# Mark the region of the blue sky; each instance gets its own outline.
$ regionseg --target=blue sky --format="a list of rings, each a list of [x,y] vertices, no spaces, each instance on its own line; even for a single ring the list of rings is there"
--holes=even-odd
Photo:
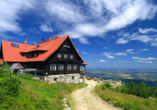
[[[46,41],[48,36],[51,36],[53,40],[57,32],[60,37],[66,35],[70,35],[71,38],[83,59],[88,64],[87,68],[120,68],[153,69],[157,69],[157,2],[154,0],[72,0],[8,0],[0,0],[0,40],[4,40],[23,43],[26,39],[28,44],[33,44],[35,41],[38,45],[43,37]]]

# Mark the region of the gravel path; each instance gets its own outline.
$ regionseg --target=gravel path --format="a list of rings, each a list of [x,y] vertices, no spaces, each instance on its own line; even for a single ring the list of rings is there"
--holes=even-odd
[[[120,108],[115,107],[111,104],[108,104],[108,103],[104,101],[99,97],[94,94],[91,93],[91,90],[96,86],[97,82],[95,81],[86,81],[88,85],[86,88],[80,89],[75,91],[71,94],[72,100],[74,104],[74,106],[73,104],[75,110],[123,110]]]

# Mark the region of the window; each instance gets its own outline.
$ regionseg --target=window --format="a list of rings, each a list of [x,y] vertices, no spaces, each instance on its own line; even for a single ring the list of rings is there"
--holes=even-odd
[[[84,66],[80,66],[80,71],[84,71]]]
[[[63,64],[59,64],[58,66],[58,70],[64,70],[64,65]]]
[[[74,76],[72,76],[72,80],[74,80]]]
[[[63,47],[67,47],[67,45],[63,45]]]
[[[51,64],[50,67],[50,71],[56,71],[56,64]]]
[[[74,64],[73,66],[73,70],[77,70],[77,64]]]
[[[69,44],[68,46],[67,44],[67,48],[70,48]]]
[[[73,55],[70,55],[70,59],[73,59]]]
[[[14,47],[18,47],[19,49],[19,44],[11,43],[11,46]]]
[[[61,58],[61,54],[59,52],[57,55],[57,58]]]
[[[24,57],[27,58],[27,54],[24,54]]]
[[[66,54],[64,54],[64,58],[66,58],[67,60],[68,56],[67,54]]]
[[[67,70],[71,70],[71,65],[69,63],[67,66]]]

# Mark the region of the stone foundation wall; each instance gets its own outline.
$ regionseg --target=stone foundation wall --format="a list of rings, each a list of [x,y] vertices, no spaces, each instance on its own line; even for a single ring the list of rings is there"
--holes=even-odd
[[[75,73],[73,74],[59,75],[49,75],[44,77],[44,81],[48,81],[50,83],[54,83],[59,82],[62,81],[60,82],[71,83],[75,83],[76,84],[80,82],[80,74],[79,73]]]

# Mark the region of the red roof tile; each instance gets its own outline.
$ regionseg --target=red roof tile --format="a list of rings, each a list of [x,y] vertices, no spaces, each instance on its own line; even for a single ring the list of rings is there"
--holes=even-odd
[[[83,62],[83,65],[87,64],[85,63],[84,63],[83,59],[81,57],[75,47],[72,41],[69,36],[70,35],[67,35],[50,41],[49,42],[45,42],[41,44],[37,45],[31,45],[19,43],[6,41],[2,41],[2,45],[3,57],[4,61],[9,62],[29,62],[40,61],[44,61],[58,49],[67,38],[69,38],[77,53]],[[42,54],[37,57],[29,58],[25,58],[19,53],[24,53],[31,52],[33,51],[46,51],[46,52]],[[12,48],[11,43],[19,44],[19,47],[13,47]]]

